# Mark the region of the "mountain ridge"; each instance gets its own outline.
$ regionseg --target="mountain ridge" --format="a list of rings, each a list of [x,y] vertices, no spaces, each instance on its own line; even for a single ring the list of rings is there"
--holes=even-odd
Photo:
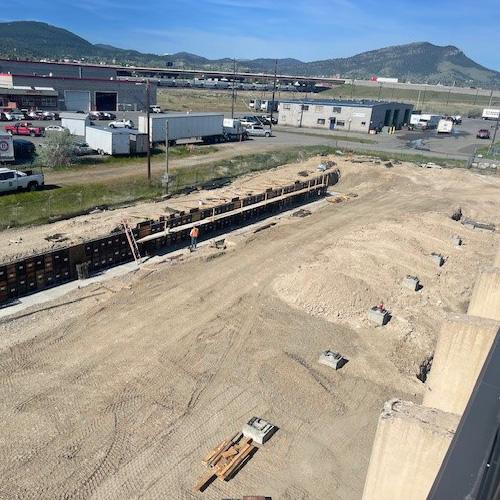
[[[344,78],[366,79],[374,75],[381,77],[394,77],[404,81],[410,81],[420,83],[474,85],[500,87],[500,72],[486,68],[469,58],[458,48],[452,45],[440,46],[425,42],[415,42],[407,44],[391,46],[360,53],[350,57],[334,58],[306,62],[291,58],[278,59],[278,71],[283,74],[293,74],[299,76],[327,76],[340,75]],[[114,63],[127,65],[164,67],[168,65],[178,68],[233,71],[233,62],[232,58],[211,59],[187,52],[180,52],[170,55],[160,55],[115,47],[107,44],[94,44],[68,30],[36,21],[14,21],[0,24],[0,56],[21,59],[48,59],[52,60],[75,59],[96,62]],[[266,58],[237,61],[238,69],[243,71],[273,73],[276,59]]]

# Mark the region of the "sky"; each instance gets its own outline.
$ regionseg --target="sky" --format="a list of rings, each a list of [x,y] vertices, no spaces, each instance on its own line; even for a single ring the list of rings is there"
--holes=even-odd
[[[233,57],[240,59],[263,57],[279,58],[290,57],[307,61],[339,57],[348,57],[358,53],[383,47],[425,40],[438,45],[455,45],[478,63],[500,71],[500,0],[210,0],[17,0],[13,15],[22,12],[27,16],[24,20],[43,21],[69,30],[94,43],[105,43],[120,47],[161,54],[187,51],[210,58]],[[21,20],[10,16],[8,9],[0,13],[0,19],[4,21]]]

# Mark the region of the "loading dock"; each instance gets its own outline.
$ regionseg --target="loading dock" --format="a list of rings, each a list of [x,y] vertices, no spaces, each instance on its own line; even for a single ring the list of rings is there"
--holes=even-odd
[[[91,108],[91,96],[89,91],[77,90],[64,90],[64,96],[65,106],[68,111],[89,111]]]
[[[95,91],[95,111],[116,111],[117,109],[118,96],[117,92],[105,91]]]

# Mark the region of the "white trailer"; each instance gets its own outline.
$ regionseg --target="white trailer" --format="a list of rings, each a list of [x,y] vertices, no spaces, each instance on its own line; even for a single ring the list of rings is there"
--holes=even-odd
[[[500,109],[483,109],[482,118],[486,120],[498,120],[500,117]]]
[[[90,127],[91,123],[90,118],[88,114],[80,113],[60,113],[61,122],[61,126],[66,128],[69,130],[70,134],[85,137],[87,127]]]
[[[448,119],[441,119],[438,124],[437,128],[437,132],[438,134],[442,133],[451,134],[453,131],[453,121]]]
[[[175,113],[170,113],[166,114],[160,114],[150,115],[150,137],[152,143],[165,142],[166,138],[167,121],[168,123],[168,140],[172,146],[176,141],[184,139],[200,139],[206,142],[218,142],[223,140],[223,125],[224,115],[221,113],[191,113],[187,114]],[[147,133],[147,119],[146,115],[140,115],[138,123],[138,128],[140,132]]]
[[[0,132],[0,164],[6,162],[10,162],[14,161],[15,157],[14,158],[13,138],[11,134]]]
[[[91,148],[95,150],[100,154],[114,155],[126,155],[130,154],[130,129],[114,129],[103,127],[90,126],[86,128],[86,141]]]

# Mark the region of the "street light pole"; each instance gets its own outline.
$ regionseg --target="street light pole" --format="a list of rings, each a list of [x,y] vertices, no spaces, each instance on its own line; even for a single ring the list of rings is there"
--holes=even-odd
[[[169,143],[168,124],[168,120],[166,120],[165,128],[166,130],[166,140],[165,144],[166,148],[166,165],[165,184],[165,194],[168,195],[169,193]]]

